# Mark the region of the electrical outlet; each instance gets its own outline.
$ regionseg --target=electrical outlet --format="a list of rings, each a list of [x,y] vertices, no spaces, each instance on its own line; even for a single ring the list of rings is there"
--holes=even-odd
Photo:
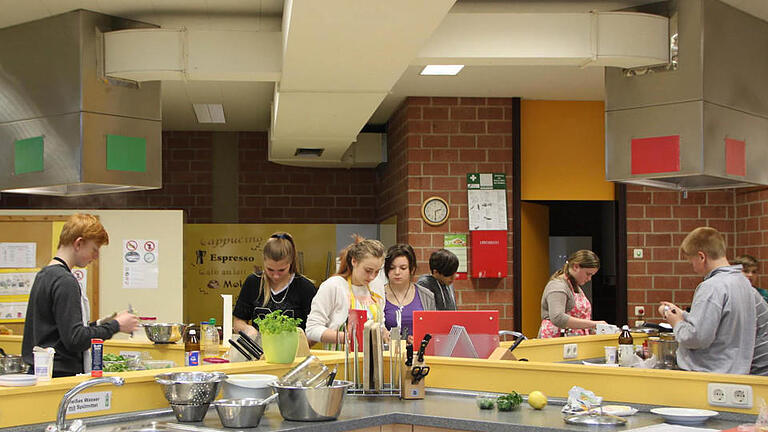
[[[578,345],[574,343],[575,344],[564,344],[563,347],[563,359],[573,359],[578,357]]]
[[[635,310],[635,316],[640,317],[644,316],[645,315],[645,311],[644,306],[635,306],[634,312]]]
[[[721,383],[708,383],[708,401],[710,405],[717,406],[721,406],[739,408],[751,408],[753,404],[752,387],[748,385],[729,384]]]
[[[633,249],[633,257],[636,259],[642,259],[643,257],[643,249]]]

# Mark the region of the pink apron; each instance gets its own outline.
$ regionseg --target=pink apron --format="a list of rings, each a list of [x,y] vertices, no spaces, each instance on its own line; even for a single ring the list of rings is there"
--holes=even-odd
[[[575,294],[575,305],[568,313],[569,316],[582,319],[591,319],[591,304],[581,289],[579,288],[578,293]],[[539,338],[551,338],[560,336],[560,329],[547,319],[543,319],[541,323],[539,334]],[[567,329],[567,335],[573,336],[590,335],[589,329]]]

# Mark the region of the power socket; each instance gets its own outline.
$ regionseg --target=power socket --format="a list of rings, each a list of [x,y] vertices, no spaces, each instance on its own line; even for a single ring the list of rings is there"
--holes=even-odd
[[[563,347],[563,359],[573,359],[578,357],[578,345],[574,343],[572,344],[564,344]]]
[[[748,385],[729,384],[721,383],[709,383],[707,388],[708,394],[708,401],[710,405],[739,408],[752,408],[753,404],[753,398],[752,387]]]

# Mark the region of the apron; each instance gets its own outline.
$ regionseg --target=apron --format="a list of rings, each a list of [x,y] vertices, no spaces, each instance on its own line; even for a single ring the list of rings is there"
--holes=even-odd
[[[365,285],[369,293],[369,297],[356,298],[352,289],[351,278],[347,278],[350,305],[349,309],[359,309],[366,310],[368,314],[368,318],[375,322],[379,322],[383,321],[383,314],[379,299],[383,300],[383,297],[372,291],[368,285]]]
[[[591,304],[581,289],[579,289],[578,293],[575,294],[575,305],[567,314],[572,317],[583,319],[591,319]],[[560,337],[560,329],[547,319],[543,319],[541,323],[539,334],[539,338],[547,338]],[[589,329],[566,329],[568,335],[577,336],[588,335],[590,334]]]

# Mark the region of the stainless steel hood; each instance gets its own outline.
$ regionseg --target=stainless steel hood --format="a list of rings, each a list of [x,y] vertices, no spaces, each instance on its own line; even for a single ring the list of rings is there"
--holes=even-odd
[[[162,187],[160,82],[135,83],[105,79],[100,71],[103,67],[103,47],[100,34],[114,30],[155,26],[82,10],[6,28],[0,30],[0,191],[46,195],[71,196],[153,189]]]
[[[760,185],[768,185],[768,23],[715,0],[682,0],[669,2],[672,23],[677,13],[679,55],[676,70],[635,74],[616,68],[606,68],[606,176],[608,180],[684,190],[725,188]]]

